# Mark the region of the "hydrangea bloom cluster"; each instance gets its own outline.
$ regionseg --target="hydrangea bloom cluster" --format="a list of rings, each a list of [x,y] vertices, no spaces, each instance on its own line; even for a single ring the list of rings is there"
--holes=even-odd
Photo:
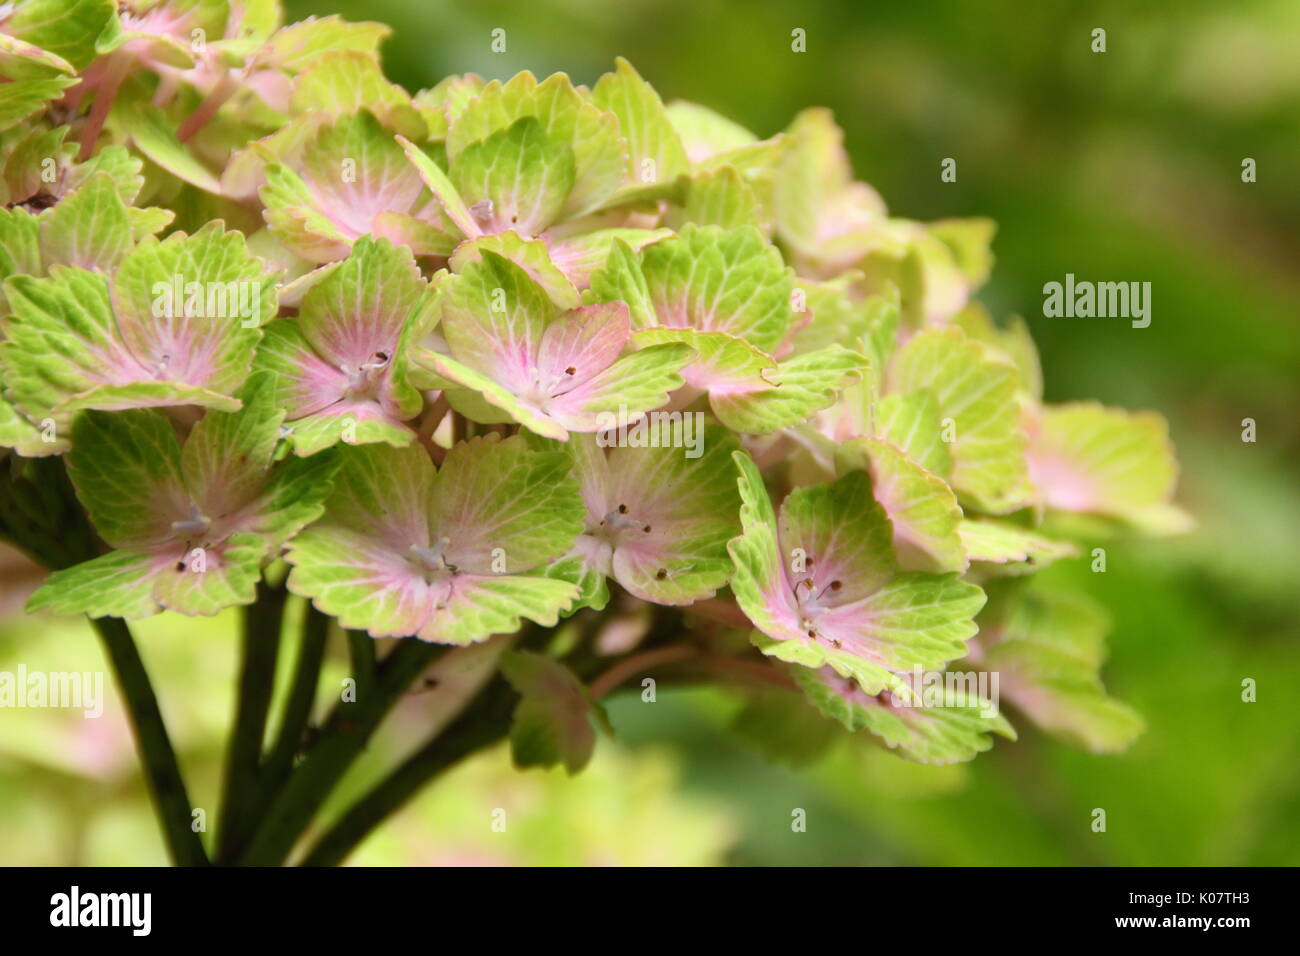
[[[59,463],[94,534],[94,552],[60,560],[29,608],[132,620],[166,610],[197,616],[256,602],[276,581],[351,632],[450,646],[521,642],[498,663],[517,695],[515,743],[520,762],[585,762],[603,691],[644,674],[739,681],[749,724],[810,752],[826,734],[801,729],[822,721],[927,763],[968,760],[1023,719],[1098,752],[1125,747],[1141,729],[1137,715],[1102,689],[1105,617],[1082,597],[1037,585],[1031,573],[1125,529],[1163,535],[1187,524],[1171,499],[1177,471],[1162,419],[1088,403],[1045,405],[1036,354],[1023,322],[997,322],[974,298],[990,271],[991,222],[900,220],[852,172],[832,115],[812,108],[766,139],[693,102],[668,103],[624,60],[589,87],[524,72],[503,82],[458,75],[413,95],[384,79],[377,50],[388,29],[329,17],[283,26],[274,3],[212,0],[29,0],[0,10],[1,443],[8,451],[4,530],[39,556],[52,519],[23,510],[22,490]],[[1005,715],[979,686],[933,701],[908,678],[917,673],[997,674]]]

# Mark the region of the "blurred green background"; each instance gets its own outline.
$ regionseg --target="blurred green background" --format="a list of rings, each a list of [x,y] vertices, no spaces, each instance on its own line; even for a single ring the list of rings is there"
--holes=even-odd
[[[859,176],[877,187],[895,214],[920,219],[983,214],[998,221],[995,276],[980,298],[998,315],[1024,314],[1041,349],[1049,401],[1085,398],[1160,411],[1169,418],[1183,468],[1179,499],[1200,522],[1184,539],[1111,547],[1105,575],[1075,561],[1047,572],[1096,596],[1113,616],[1107,687],[1144,713],[1150,729],[1125,756],[1090,757],[1021,726],[1022,739],[958,768],[916,768],[879,751],[845,748],[802,770],[768,763],[724,731],[736,702],[712,692],[663,692],[653,708],[630,696],[610,706],[619,741],[604,741],[586,775],[514,774],[500,751],[471,763],[418,801],[353,859],[362,863],[1143,864],[1300,864],[1300,571],[1300,185],[1300,6],[1292,1],[819,3],[652,0],[465,0],[290,0],[289,18],[336,12],[395,26],[384,52],[389,76],[414,91],[460,71],[495,77],[562,70],[588,85],[623,54],[667,99],[694,99],[767,136],[809,104],[834,109]],[[49,712],[7,713],[0,728],[0,826],[5,862],[147,863],[163,859],[118,710],[95,722]],[[199,623],[161,617],[139,629],[199,803],[213,801],[234,676],[233,619]],[[1081,278],[1152,282],[1152,324],[1043,318],[1041,286],[1070,272]],[[11,621],[1,629],[0,667],[84,668],[101,657],[83,625]],[[508,833],[490,833],[486,808],[509,808]],[[353,779],[362,779],[386,754],[382,740]],[[957,183],[940,182],[940,161],[957,159]],[[1107,53],[1090,52],[1091,30],[1107,29]],[[807,810],[807,833],[791,832],[791,809]],[[1258,681],[1258,702],[1241,702],[1242,679]],[[790,52],[793,28],[807,31],[807,53]],[[1243,158],[1256,159],[1258,182],[1241,182]],[[492,29],[506,29],[507,52],[490,51]],[[1107,833],[1089,829],[1095,807],[1108,812]],[[1241,441],[1242,419],[1256,420],[1258,442]],[[403,706],[418,726],[419,698]]]

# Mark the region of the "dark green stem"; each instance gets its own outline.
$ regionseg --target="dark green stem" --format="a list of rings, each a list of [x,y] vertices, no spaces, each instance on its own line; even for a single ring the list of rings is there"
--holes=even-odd
[[[264,765],[262,773],[262,805],[266,803],[289,775],[309,724],[324,657],[331,619],[307,604],[298,655],[277,738]]]
[[[303,866],[330,866],[339,864],[380,824],[431,780],[466,756],[503,738],[508,731],[518,695],[499,673],[480,696],[450,724],[407,760],[368,794],[355,803],[321,838],[302,860]]]
[[[279,793],[260,823],[241,862],[250,865],[279,865],[283,863],[315,814],[364,748],[382,720],[413,681],[427,669],[447,647],[409,638],[399,642],[396,648],[376,669],[373,690],[351,702],[343,701],[336,706],[316,743]]]
[[[138,751],[171,858],[176,865],[205,865],[209,862],[200,836],[192,827],[192,806],[150,680],[128,626],[119,618],[101,618],[91,621],[105,648],[127,708]]]
[[[347,635],[350,661],[352,666],[353,677],[356,682],[356,691],[358,699],[368,694],[373,684],[376,668],[376,653],[375,640],[362,630],[348,630]]]
[[[283,588],[268,585],[263,581],[258,584],[256,601],[244,609],[244,623],[241,641],[241,669],[235,719],[228,747],[218,835],[217,861],[231,863],[243,848],[254,825],[253,812],[257,802],[262,752],[269,709],[273,695],[284,610],[287,594]]]

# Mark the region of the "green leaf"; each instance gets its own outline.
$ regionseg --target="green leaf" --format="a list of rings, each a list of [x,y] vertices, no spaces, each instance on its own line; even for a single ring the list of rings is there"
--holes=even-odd
[[[199,161],[176,137],[171,124],[163,112],[145,103],[138,103],[126,116],[126,131],[142,154],[170,174],[208,193],[219,196],[223,193],[218,177]]]
[[[546,767],[563,764],[570,775],[578,774],[587,764],[594,750],[595,734],[591,720],[599,711],[599,706],[592,701],[583,686],[566,666],[550,658],[531,652],[511,651],[502,656],[501,671],[521,696],[515,711],[510,736],[513,759],[517,768]]]
[[[7,130],[43,109],[49,102],[62,95],[63,91],[78,82],[72,78],[56,75],[33,79],[17,80],[0,84],[0,132]]]
[[[5,32],[61,58],[78,71],[88,66],[95,55],[95,41],[114,15],[116,6],[111,0],[28,0],[15,8],[4,24]]]

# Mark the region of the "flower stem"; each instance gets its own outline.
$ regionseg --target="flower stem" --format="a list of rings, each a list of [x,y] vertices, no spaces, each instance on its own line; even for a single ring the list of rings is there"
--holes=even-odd
[[[191,825],[192,806],[150,680],[128,626],[120,618],[105,618],[91,620],[103,644],[125,702],[146,778],[170,855],[176,865],[206,865],[208,860],[201,838]]]
[[[408,638],[401,641],[376,669],[372,690],[351,702],[343,701],[336,706],[316,743],[277,795],[259,825],[241,859],[243,864],[268,866],[282,864],[318,810],[364,748],[380,723],[411,683],[425,671],[447,647]]]
[[[350,807],[308,852],[302,861],[302,866],[329,866],[339,864],[382,822],[432,779],[466,756],[501,739],[508,732],[518,695],[499,673],[483,693],[449,725],[410,757],[368,794]]]
[[[273,693],[283,617],[287,594],[284,589],[259,581],[255,602],[244,609],[244,623],[241,644],[242,660],[236,713],[228,749],[218,834],[217,857],[219,862],[228,863],[237,857],[253,827],[252,815],[259,792],[262,750],[268,713]]]
[[[331,618],[318,611],[309,602],[306,608],[297,660],[277,737],[265,762],[262,773],[263,804],[283,783],[292,769],[294,758],[300,748],[305,730],[309,723],[325,652]]]
[[[132,58],[122,53],[110,54],[103,78],[95,93],[95,98],[89,115],[80,133],[80,143],[79,160],[85,162],[93,154],[96,143],[116,97],[121,84],[127,75],[132,64]]]
[[[614,690],[630,677],[641,675],[648,671],[695,657],[699,652],[697,648],[684,644],[676,644],[654,648],[619,660],[590,683],[588,691],[592,699],[599,700]]]
[[[364,630],[348,630],[347,636],[349,655],[358,699],[369,694],[374,682],[377,664],[375,640]]]

